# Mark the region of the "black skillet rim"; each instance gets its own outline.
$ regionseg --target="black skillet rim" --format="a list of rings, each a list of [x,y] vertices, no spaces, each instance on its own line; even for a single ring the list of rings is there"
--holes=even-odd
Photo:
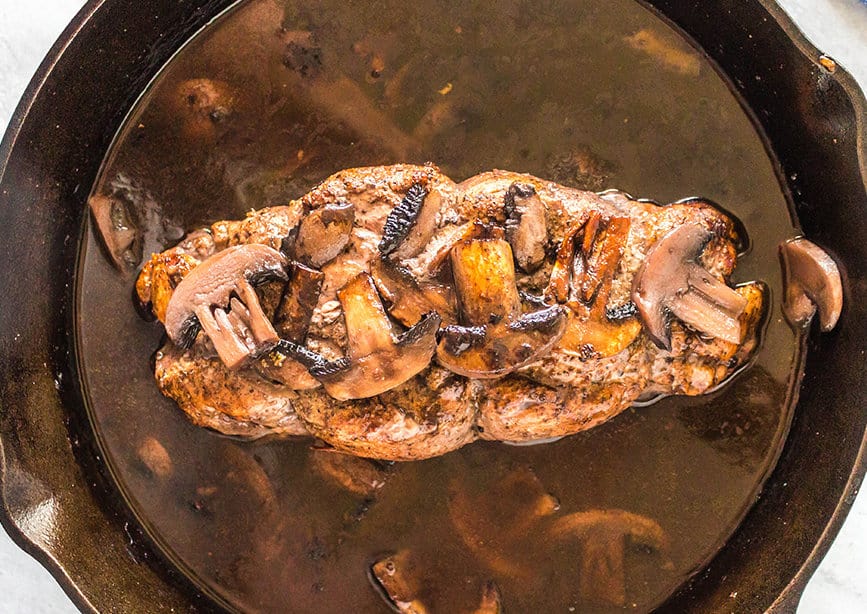
[[[83,431],[71,416],[59,416],[68,421],[68,437],[71,441],[71,460],[86,468],[84,489],[65,494],[86,498],[123,545],[120,557],[111,549],[119,544],[104,543],[106,559],[119,566],[114,572],[129,575],[136,569],[135,587],[116,587],[125,591],[106,590],[101,577],[88,576],[76,554],[63,549],[37,545],[37,539],[26,531],[19,512],[10,505],[10,500],[21,498],[20,490],[29,488],[16,477],[15,434],[5,422],[0,426],[0,486],[2,490],[2,509],[0,520],[15,541],[49,570],[77,606],[84,611],[114,608],[125,603],[129,611],[177,608],[211,610],[207,600],[182,578],[161,568],[159,557],[152,551],[143,535],[129,526],[128,514],[117,501],[111,501],[111,488],[93,448],[76,441]],[[861,434],[852,468],[818,540],[793,576],[786,582],[764,595],[764,608],[775,611],[793,611],[806,583],[830,546],[853,502],[867,467],[867,435]],[[8,162],[36,102],[48,94],[44,87],[61,64],[75,60],[64,56],[80,32],[94,22],[94,16],[112,0],[91,0],[77,15],[52,48],[33,78],[16,110],[0,145],[0,187],[5,181]],[[851,105],[855,116],[856,144],[861,183],[867,186],[867,156],[864,151],[867,104],[854,79],[839,67],[833,75]],[[821,52],[810,43],[781,8],[768,0],[760,0],[757,4],[784,32],[789,42],[795,46],[802,60],[824,71],[819,62]],[[699,574],[662,608],[673,610],[695,607],[713,592],[714,577],[706,570]],[[201,1],[183,32],[193,33],[231,3]],[[54,389],[39,393],[52,395],[60,406],[80,405],[78,394],[62,384],[59,395]],[[28,402],[4,377],[1,400],[4,414],[14,401]],[[670,1],[650,2],[665,15]],[[55,372],[51,369],[50,378],[39,385],[51,385]],[[9,350],[8,339],[3,338],[3,355]],[[7,378],[11,370],[3,362],[2,372]],[[62,328],[70,315],[61,311]],[[718,555],[709,566],[710,571],[717,566]],[[776,468],[769,479],[769,484],[775,480]],[[697,11],[701,4],[688,3]],[[751,512],[743,522],[750,522]]]

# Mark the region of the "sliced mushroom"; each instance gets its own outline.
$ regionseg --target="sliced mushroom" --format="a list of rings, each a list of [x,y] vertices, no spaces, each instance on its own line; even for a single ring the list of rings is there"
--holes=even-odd
[[[398,336],[385,311],[372,279],[368,273],[361,273],[337,292],[343,310],[348,342],[348,355],[341,359],[312,366],[309,372],[322,383],[329,395],[338,400],[360,399],[375,396],[400,385],[426,368],[430,362],[436,347],[436,334],[442,318],[435,312],[429,313],[411,328]]]
[[[141,236],[133,214],[122,200],[102,195],[93,195],[88,202],[92,217],[95,223],[98,234],[115,267],[122,272],[131,272],[141,260],[142,251]]]
[[[569,305],[569,319],[566,331],[557,346],[587,357],[605,357],[613,355],[628,347],[639,335],[642,326],[632,313],[620,318],[611,318],[607,309],[607,304],[612,282],[624,250],[631,221],[624,217],[606,217],[598,212],[591,212],[563,239],[557,254],[546,294],[550,299]]]
[[[313,448],[310,452],[310,466],[320,475],[351,492],[364,497],[371,497],[384,486],[389,475],[380,463],[367,459],[339,452],[331,448]]]
[[[579,576],[579,589],[583,598],[599,603],[622,606],[626,603],[626,588],[625,557],[627,544],[635,544],[667,556],[670,541],[661,526],[652,519],[622,510],[590,510],[570,514],[555,520],[549,530],[550,538],[557,540],[576,538],[582,542],[581,572]]]
[[[497,585],[494,581],[487,581],[483,587],[479,607],[474,610],[473,614],[502,614],[503,610],[502,605],[502,601],[499,589]]]
[[[780,250],[784,272],[785,288],[784,313],[791,324],[798,327],[807,326],[818,309],[821,329],[826,332],[834,328],[842,311],[843,295],[840,272],[835,262],[824,250],[805,238],[797,238],[781,243]]]
[[[292,271],[289,281],[284,284],[282,293],[273,318],[273,326],[282,340],[256,363],[257,371],[268,379],[277,382],[294,390],[307,390],[319,387],[319,382],[308,373],[309,361],[298,360],[298,352],[305,340],[314,310],[318,302],[324,277],[322,272],[305,266],[297,262],[292,265]]]
[[[417,562],[410,551],[403,550],[377,560],[371,567],[371,578],[382,591],[389,602],[395,609],[403,614],[426,614],[430,611],[419,598],[422,588],[419,580],[420,572]]]
[[[451,287],[434,281],[420,282],[415,279],[410,272],[387,259],[381,258],[374,261],[371,266],[371,276],[390,314],[404,325],[412,326],[421,320],[424,315],[432,311],[437,312],[445,323],[453,323],[457,321],[456,299]]]
[[[525,183],[515,182],[508,189],[504,197],[506,218],[506,236],[513,249],[518,265],[522,270],[528,273],[534,272],[543,262],[546,254],[545,250],[548,240],[545,211],[545,207],[533,186]]]
[[[479,238],[459,241],[451,250],[450,257],[462,319],[472,325],[483,325],[514,319],[521,311],[520,296],[515,282],[516,278],[512,249],[507,241],[497,238]]]
[[[286,279],[285,260],[281,253],[265,245],[248,244],[228,248],[206,260],[184,277],[175,289],[166,310],[165,328],[170,339],[179,347],[190,348],[201,329],[209,337],[221,359],[228,368],[238,368],[250,357],[262,353],[277,343],[279,337],[262,309],[253,284],[269,279]]]
[[[284,239],[284,250],[304,264],[318,268],[334,259],[345,247],[349,241],[355,218],[355,207],[349,203],[333,203],[314,210],[302,219],[295,234]]]
[[[291,276],[284,288],[283,294],[274,316],[273,323],[276,330],[281,338],[300,344],[304,342],[314,310],[318,303],[324,278],[324,273],[299,263],[293,263]]]
[[[383,255],[393,255],[398,259],[410,258],[419,254],[428,243],[436,228],[438,214],[443,202],[441,194],[435,190],[430,190],[419,184],[412,184],[401,203],[390,212],[385,223],[379,249]]]
[[[533,562],[527,558],[527,543],[535,541],[535,534],[551,520],[556,518],[561,503],[545,488],[531,467],[519,465],[504,475],[493,470],[482,483],[471,483],[457,476],[452,479],[448,500],[448,516],[455,534],[480,563],[496,575],[520,584],[530,584],[534,578]]]
[[[456,373],[472,378],[491,378],[503,376],[535,360],[549,350],[560,338],[565,330],[566,318],[565,310],[559,306],[547,307],[537,311],[521,314],[521,303],[518,291],[511,247],[506,240],[495,238],[461,240],[451,251],[451,261],[463,324],[448,326],[442,330],[437,350],[437,360],[445,367]]]
[[[669,232],[652,247],[635,277],[632,292],[632,297],[652,341],[662,349],[671,350],[670,316],[674,316],[698,331],[731,343],[740,344],[742,337],[740,317],[746,307],[746,299],[700,266],[698,260],[705,247],[714,235],[709,229],[691,222]]]

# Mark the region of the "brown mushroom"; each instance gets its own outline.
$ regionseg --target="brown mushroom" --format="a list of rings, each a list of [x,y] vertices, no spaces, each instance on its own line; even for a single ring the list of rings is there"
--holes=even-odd
[[[677,227],[664,236],[652,247],[635,277],[632,292],[632,297],[652,341],[662,349],[671,350],[670,317],[674,316],[698,331],[731,343],[740,344],[742,336],[742,327],[739,319],[747,304],[745,298],[701,267],[697,260],[714,235],[706,227],[693,223]]]
[[[329,395],[338,400],[360,399],[375,396],[400,385],[426,368],[430,362],[436,347],[436,333],[442,318],[435,312],[429,313],[407,331],[397,335],[385,311],[372,279],[368,273],[361,273],[337,292],[343,311],[348,341],[348,355],[339,360],[313,365],[309,372],[322,383]]]
[[[319,387],[319,382],[309,374],[308,369],[311,365],[309,360],[298,360],[299,349],[305,341],[314,310],[318,303],[324,276],[322,272],[297,263],[293,263],[290,279],[285,284],[273,318],[273,324],[282,341],[276,345],[257,362],[257,368],[262,375],[293,390],[307,390]]]
[[[506,218],[506,236],[513,249],[518,266],[527,273],[532,273],[543,263],[546,254],[545,250],[548,240],[545,206],[531,184],[515,182],[507,190],[504,199]]]
[[[533,542],[536,533],[556,516],[560,508],[560,502],[547,490],[530,466],[518,465],[504,474],[493,471],[478,483],[469,483],[458,476],[452,479],[448,500],[448,514],[455,534],[480,563],[496,575],[520,584],[530,584],[534,579],[533,562],[526,557],[528,541]]]
[[[531,362],[549,350],[564,333],[567,315],[562,307],[555,306],[521,314],[521,303],[517,288],[512,250],[508,242],[499,238],[474,238],[460,241],[451,249],[451,261],[463,324],[448,326],[442,330],[437,350],[437,360],[445,367],[456,373],[472,378],[491,378],[503,376]]]
[[[349,241],[355,218],[355,207],[350,203],[333,203],[314,210],[302,219],[296,231],[284,241],[284,250],[301,263],[318,268],[334,259],[345,247]]]
[[[840,272],[835,262],[824,250],[805,238],[796,238],[780,244],[780,252],[783,265],[785,288],[784,313],[791,324],[796,327],[807,326],[818,309],[821,329],[826,332],[834,328],[842,311],[843,295]]]
[[[421,320],[424,315],[432,311],[437,312],[446,324],[457,322],[456,298],[451,287],[434,281],[418,282],[409,271],[398,266],[389,260],[382,258],[374,261],[371,266],[371,276],[385,304],[389,314],[406,326],[412,326]]]
[[[437,191],[426,188],[420,184],[412,184],[399,205],[390,212],[385,223],[379,249],[384,256],[393,255],[398,259],[410,258],[420,253],[428,243],[436,230],[437,218],[443,202],[441,194]]]
[[[375,461],[343,453],[330,448],[313,448],[310,452],[310,466],[315,472],[348,491],[364,497],[371,497],[384,486],[389,476],[383,465]]]
[[[417,562],[411,552],[406,549],[379,559],[371,566],[371,580],[382,590],[390,605],[403,614],[426,614],[430,611],[419,598],[422,588],[419,578],[421,574]]]
[[[496,583],[492,580],[486,582],[482,590],[482,594],[479,607],[474,610],[473,614],[502,614],[503,610],[502,604],[502,600],[499,589]]]
[[[132,271],[140,261],[142,253],[142,248],[140,232],[135,221],[134,215],[125,203],[120,199],[97,194],[90,197],[88,202],[92,217],[95,223],[97,232],[114,265],[119,271],[127,273]]]
[[[299,344],[304,342],[311,320],[314,311],[318,303],[324,278],[324,273],[296,262],[292,266],[291,275],[285,287],[273,319],[273,324],[280,337]]]
[[[581,569],[579,576],[579,589],[583,598],[596,602],[623,607],[626,601],[626,586],[625,559],[627,543],[637,545],[667,556],[669,545],[668,537],[660,525],[652,519],[622,510],[608,510],[591,510],[573,513],[555,520],[548,531],[551,539],[558,540],[577,538],[582,544]]]
[[[640,333],[641,327],[633,311],[620,317],[606,309],[612,282],[628,238],[630,219],[623,217],[607,217],[598,212],[592,212],[583,218],[563,240],[557,254],[546,293],[549,299],[569,305],[569,319],[566,331],[557,346],[590,357],[606,357],[617,353],[629,346]]]
[[[281,253],[265,245],[248,244],[228,248],[206,260],[184,277],[175,289],[166,310],[165,328],[170,339],[180,347],[189,348],[195,340],[200,329],[209,337],[221,359],[228,368],[238,368],[250,357],[262,353],[277,343],[279,337],[262,309],[253,284],[268,279],[286,279],[285,260]]]

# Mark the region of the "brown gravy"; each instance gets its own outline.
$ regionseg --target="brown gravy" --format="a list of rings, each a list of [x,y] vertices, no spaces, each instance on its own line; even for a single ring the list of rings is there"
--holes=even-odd
[[[154,385],[151,356],[161,342],[162,326],[141,320],[130,299],[133,279],[117,274],[90,232],[83,247],[78,296],[78,348],[92,421],[105,456],[128,503],[166,555],[205,592],[226,607],[252,611],[345,612],[389,611],[368,575],[378,556],[409,550],[417,569],[418,597],[432,612],[469,612],[478,606],[483,584],[495,580],[507,612],[651,610],[710,558],[738,525],[775,461],[790,420],[788,389],[798,369],[797,340],[773,304],[763,346],[754,364],[718,393],[699,398],[670,398],[649,407],[631,410],[600,427],[553,443],[524,447],[480,442],[436,459],[380,467],[387,480],[373,495],[357,494],[313,469],[311,440],[236,441],[193,426]],[[752,248],[738,266],[735,280],[762,279],[781,296],[776,245],[793,234],[789,210],[761,137],[731,90],[705,57],[655,14],[632,0],[464,2],[318,2],[250,0],[203,29],[165,68],[135,107],[109,153],[95,191],[120,193],[142,216],[145,250],[160,249],[188,229],[297,197],[337,169],[386,163],[434,161],[456,181],[492,167],[524,172],[589,189],[614,188],[665,202],[693,195],[711,198],[734,212],[751,232]],[[623,534],[599,532],[581,538],[552,540],[540,521],[529,521],[518,539],[505,536],[528,516],[524,489],[505,487],[523,474],[559,503],[558,515],[595,510],[623,510],[658,522],[670,542],[666,553],[631,546],[624,549],[622,572],[599,552],[616,551]],[[455,501],[479,510],[472,522],[488,545],[470,549],[455,529]],[[210,102],[189,82],[196,78],[219,83]],[[593,583],[580,579],[593,569]]]

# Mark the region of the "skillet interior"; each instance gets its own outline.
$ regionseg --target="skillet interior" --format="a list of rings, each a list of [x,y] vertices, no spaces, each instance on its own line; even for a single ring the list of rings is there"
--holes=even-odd
[[[69,452],[61,402],[71,408],[80,407],[74,367],[67,358],[71,268],[86,187],[90,185],[109,139],[138,92],[175,46],[154,49],[145,71],[129,73],[127,87],[128,96],[111,102],[87,90],[88,84],[70,86],[76,66],[58,65],[29,115],[46,118],[38,125],[31,121],[18,136],[3,183],[5,228],[29,228],[30,235],[50,237],[44,245],[6,241],[4,251],[15,245],[15,260],[8,251],[3,262],[25,262],[32,274],[22,279],[19,266],[4,271],[10,294],[9,309],[4,309],[4,369],[8,385],[4,393],[4,432],[17,431],[16,437],[3,437],[6,458],[5,493],[10,515],[41,547],[53,542],[52,553],[88,594],[116,605],[135,593],[111,594],[79,578],[92,574],[115,555],[108,568],[122,569],[126,547],[123,534],[115,531],[127,523],[122,509],[97,514],[73,505],[73,500],[94,503],[94,493],[112,501],[110,481],[89,490],[86,484],[102,469],[80,412],[69,411],[74,448],[85,473],[57,460]],[[700,576],[677,597],[696,607],[723,606],[733,589],[753,606],[767,605],[794,576],[837,504],[861,442],[864,421],[860,416],[858,348],[862,346],[864,330],[857,327],[858,284],[850,269],[849,308],[837,333],[814,341],[801,402],[790,442],[764,496],[735,536],[710,567],[713,573]],[[845,262],[862,262],[857,231],[863,228],[864,188],[856,154],[855,111],[844,87],[852,85],[840,70],[831,77],[795,51],[772,17],[764,22],[741,7],[742,13],[728,16],[727,31],[714,16],[705,23],[715,23],[714,32],[701,32],[700,24],[689,24],[692,14],[678,15],[667,11],[705,47],[742,88],[752,108],[758,112],[788,177],[795,173],[793,184],[805,233],[833,249]],[[782,71],[766,56],[731,51],[743,35],[743,23],[756,24],[750,43],[780,50],[780,60],[792,70]],[[65,53],[84,53],[89,29],[129,16],[111,12],[116,5],[102,8]],[[92,526],[95,518],[107,518],[101,557],[87,552],[88,540],[81,538],[75,552],[68,546]],[[176,584],[167,585],[147,567],[134,566],[141,582],[151,581],[169,599]],[[49,299],[37,305],[27,290],[33,287],[53,288]],[[762,533],[774,536],[767,549],[742,548]],[[189,28],[179,28],[175,42],[185,39],[201,22],[171,21]],[[814,385],[832,381],[838,382],[831,395],[819,396]],[[86,109],[91,117],[73,111],[76,100],[100,100]],[[833,236],[845,215],[851,232],[844,237]],[[116,49],[104,35],[99,42],[122,55],[130,44]],[[55,89],[55,96],[69,97],[64,105],[45,101]],[[815,455],[808,446],[824,441],[824,455]],[[70,495],[56,496],[69,483],[80,484]],[[719,583],[720,566],[731,564],[725,583]],[[787,499],[799,505],[768,509],[769,502],[786,503]],[[111,72],[112,67],[96,60],[92,69]],[[25,145],[42,144],[39,159]],[[790,552],[784,558],[776,548],[787,541]],[[801,492],[805,474],[818,477]],[[762,586],[750,587],[749,578],[763,577]],[[728,33],[721,50],[713,37]],[[797,531],[786,529],[799,519],[803,528]],[[823,371],[817,370],[816,354],[824,359]],[[154,34],[161,26],[144,18]],[[28,330],[19,325],[28,317],[33,323]],[[34,509],[53,510],[51,514],[33,514]],[[754,64],[742,66],[743,57],[750,57]],[[739,572],[743,581],[728,585]],[[833,205],[840,202],[851,203],[849,209]],[[148,29],[140,27],[137,35],[147,36]],[[45,440],[53,434],[54,450]],[[761,575],[748,565],[760,564]],[[28,360],[11,360],[16,356],[29,355]],[[802,79],[789,82],[786,73]],[[684,601],[673,601],[672,607],[680,608]],[[93,126],[104,126],[104,132],[91,130]],[[62,396],[55,393],[55,377]],[[42,112],[55,114],[52,122]],[[833,161],[840,167],[829,173]],[[799,104],[779,104],[790,99]],[[834,347],[849,348],[840,354]],[[753,526],[757,518],[766,524]]]

